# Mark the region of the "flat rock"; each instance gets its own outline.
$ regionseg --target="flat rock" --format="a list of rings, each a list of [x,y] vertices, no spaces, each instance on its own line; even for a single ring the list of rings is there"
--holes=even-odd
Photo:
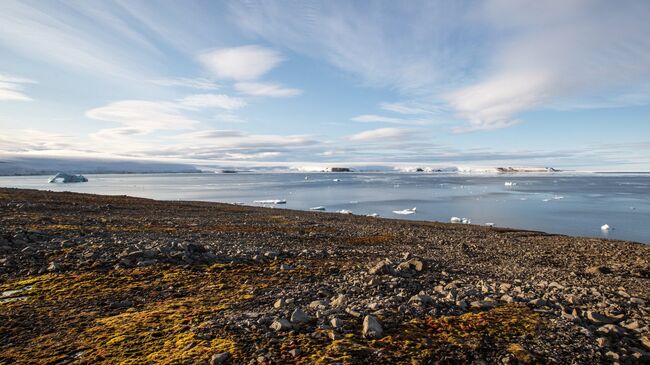
[[[363,326],[362,333],[364,337],[369,338],[381,338],[383,335],[383,329],[380,323],[377,318],[371,315],[366,315],[363,321]]]

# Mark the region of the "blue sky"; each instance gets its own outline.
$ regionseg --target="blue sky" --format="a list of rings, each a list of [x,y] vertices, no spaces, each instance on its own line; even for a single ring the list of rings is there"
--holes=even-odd
[[[219,166],[273,165],[405,165],[548,166],[584,170],[650,170],[650,8],[648,1],[565,0],[561,1],[492,0],[484,1],[276,1],[6,1],[0,2],[0,155],[17,156],[73,156],[147,159]]]

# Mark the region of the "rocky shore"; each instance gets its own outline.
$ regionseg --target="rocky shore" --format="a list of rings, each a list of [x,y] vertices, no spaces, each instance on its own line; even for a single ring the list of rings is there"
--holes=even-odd
[[[453,363],[486,364],[545,363],[570,364],[617,363],[650,363],[650,245],[466,225],[409,221],[196,202],[168,202],[117,196],[102,196],[0,188],[0,364],[214,364]]]

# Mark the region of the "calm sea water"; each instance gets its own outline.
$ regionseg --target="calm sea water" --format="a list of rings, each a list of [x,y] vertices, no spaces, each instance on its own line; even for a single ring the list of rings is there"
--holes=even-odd
[[[284,199],[288,202],[275,208],[304,209],[323,205],[329,212],[345,209],[357,214],[376,214],[389,218],[440,221],[448,222],[452,216],[469,218],[473,224],[493,223],[497,226],[544,231],[553,233],[621,239],[650,243],[650,174],[587,175],[570,175],[558,174],[539,176],[481,176],[390,173],[254,173],[220,174],[206,173],[202,174],[141,174],[119,175],[86,175],[90,182],[74,184],[48,184],[46,176],[0,177],[0,186],[103,194],[126,195],[167,200],[196,200],[247,204],[254,205],[253,200]],[[391,211],[417,207],[417,214],[404,216]],[[600,226],[608,224],[615,229],[602,233]],[[512,182],[517,185],[506,186],[505,182]]]

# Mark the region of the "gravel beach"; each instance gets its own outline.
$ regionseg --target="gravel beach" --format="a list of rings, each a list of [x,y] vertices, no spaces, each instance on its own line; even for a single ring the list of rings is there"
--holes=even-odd
[[[10,189],[0,189],[0,364],[348,364],[426,364],[433,363],[508,364],[525,363],[582,364],[650,362],[650,245],[603,239],[574,237],[471,225],[396,220],[332,213],[308,212],[213,203],[158,201],[138,198]]]

